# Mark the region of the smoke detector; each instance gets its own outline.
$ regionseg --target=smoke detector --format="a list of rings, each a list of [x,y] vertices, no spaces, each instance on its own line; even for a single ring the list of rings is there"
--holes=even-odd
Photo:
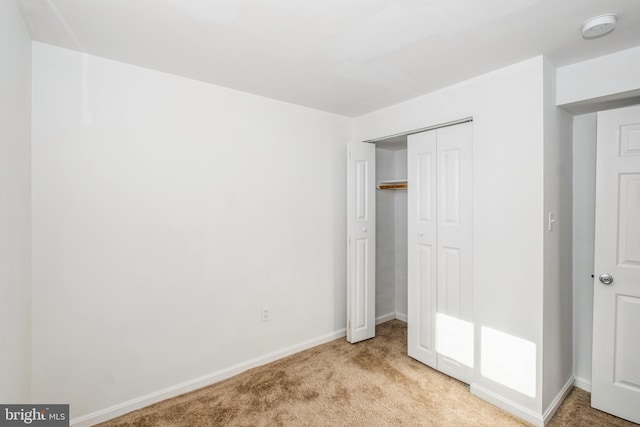
[[[606,34],[614,30],[617,20],[617,16],[614,12],[610,14],[605,14],[598,16],[592,18],[584,22],[581,29],[583,37],[589,39],[598,37]]]

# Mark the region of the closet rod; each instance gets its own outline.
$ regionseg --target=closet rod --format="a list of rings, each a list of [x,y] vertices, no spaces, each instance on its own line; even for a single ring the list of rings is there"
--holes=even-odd
[[[473,121],[473,116],[465,118],[448,122],[408,131],[394,134],[382,137],[371,139],[363,141],[363,143],[374,143],[395,137],[406,136],[432,130],[456,125]]]

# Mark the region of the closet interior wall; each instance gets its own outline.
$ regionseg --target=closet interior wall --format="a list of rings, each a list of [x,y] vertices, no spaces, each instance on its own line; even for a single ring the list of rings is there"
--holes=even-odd
[[[376,190],[376,320],[381,321],[395,318],[407,321],[407,190]],[[407,155],[406,141],[390,144],[376,143],[376,183],[383,181],[392,180],[407,179]]]

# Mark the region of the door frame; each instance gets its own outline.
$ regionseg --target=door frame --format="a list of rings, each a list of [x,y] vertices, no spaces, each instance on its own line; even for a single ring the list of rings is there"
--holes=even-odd
[[[360,142],[354,141],[348,142],[347,153],[347,308],[347,322],[346,329],[347,341],[353,343],[372,338],[375,334],[375,226],[375,142],[408,135],[430,131],[466,123],[473,122],[473,117],[466,117],[461,119],[367,140]],[[367,226],[357,225],[353,219],[357,206],[354,200],[356,177],[355,179],[354,151],[365,146],[361,144],[370,144],[372,154],[369,158],[373,166],[368,173],[370,183],[367,188],[371,192],[367,202],[369,215],[372,220]],[[366,267],[369,279],[365,280],[368,292],[364,300],[369,301],[362,307],[358,307],[358,299],[363,300],[362,295],[356,291],[357,273],[356,265],[355,242],[360,229],[366,231],[371,238],[372,243],[368,244],[368,258],[373,261]],[[362,322],[357,322],[358,312],[363,313],[366,320]]]

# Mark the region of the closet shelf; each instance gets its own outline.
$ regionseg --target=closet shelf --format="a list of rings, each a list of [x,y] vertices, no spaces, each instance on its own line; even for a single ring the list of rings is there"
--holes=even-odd
[[[378,183],[377,188],[379,190],[406,190],[407,188],[407,182],[406,178],[401,180],[392,180],[382,181]]]

